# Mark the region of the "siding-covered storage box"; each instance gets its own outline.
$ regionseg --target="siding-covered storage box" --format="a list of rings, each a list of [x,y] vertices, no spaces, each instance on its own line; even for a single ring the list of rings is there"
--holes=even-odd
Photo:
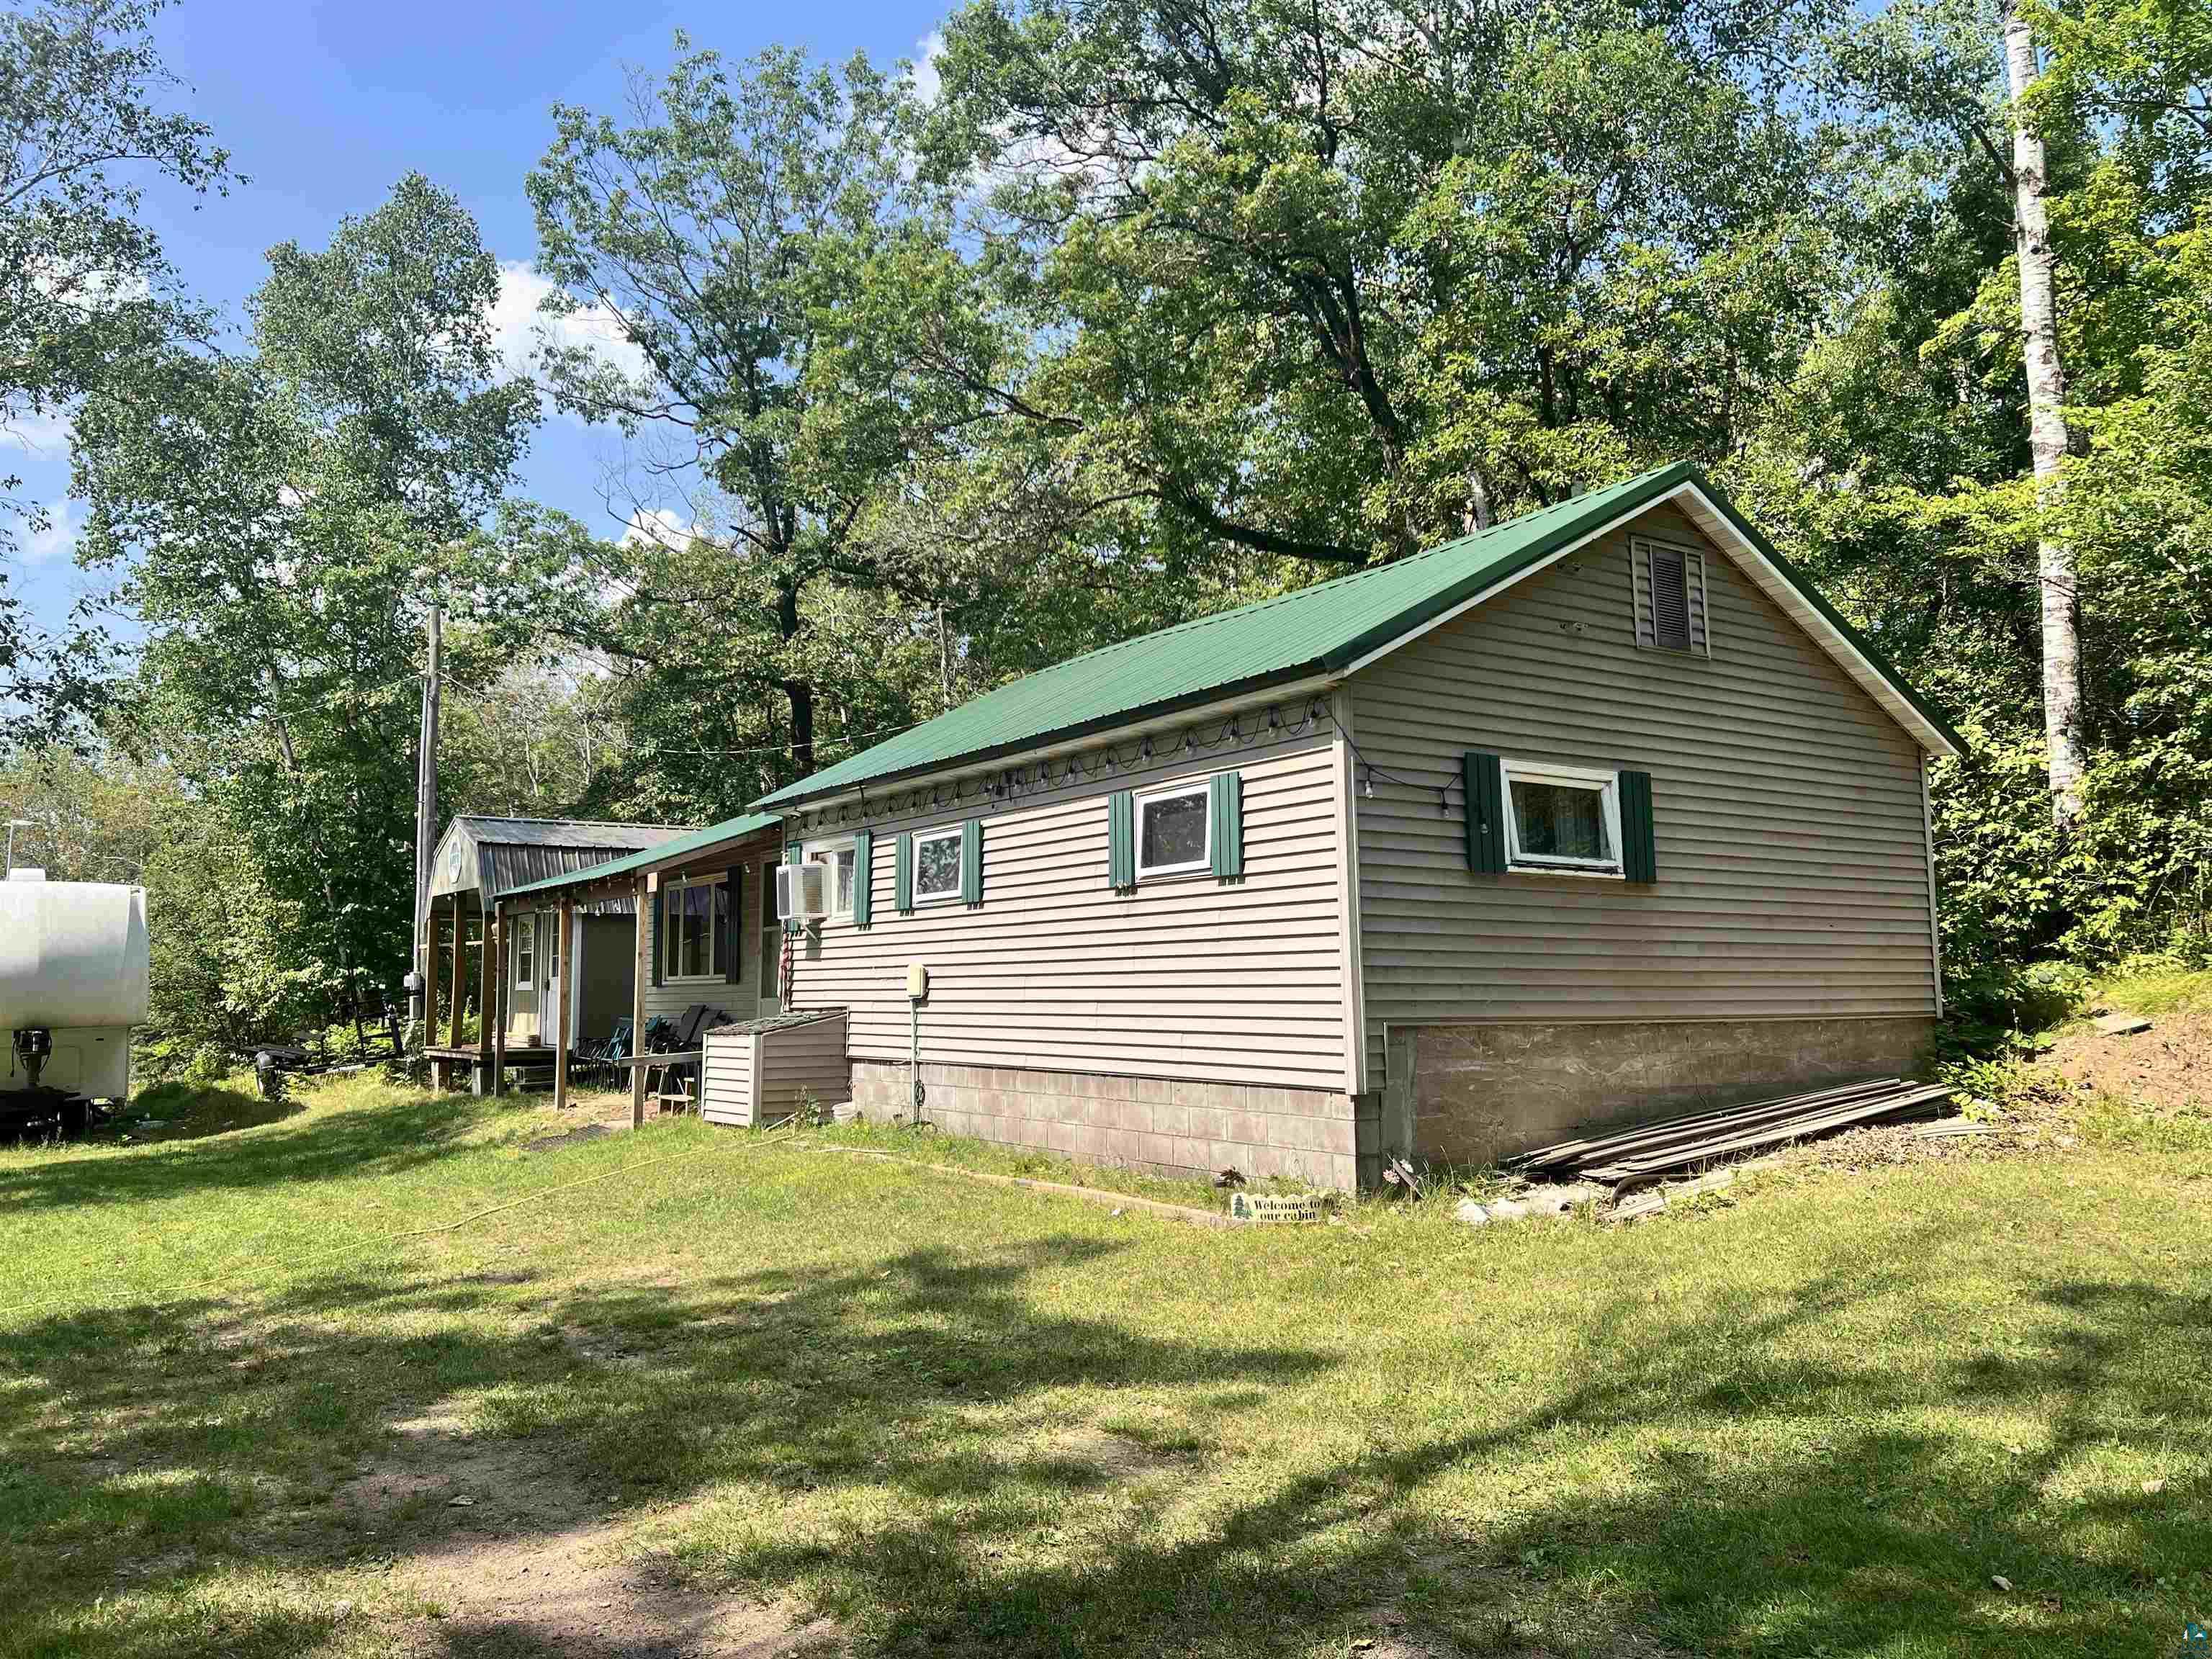
[[[811,1106],[836,1104],[849,1097],[849,1075],[846,1046],[847,1010],[840,1008],[795,1012],[724,1025],[707,1032],[703,1043],[701,1115],[708,1121],[748,1127],[772,1123]]]

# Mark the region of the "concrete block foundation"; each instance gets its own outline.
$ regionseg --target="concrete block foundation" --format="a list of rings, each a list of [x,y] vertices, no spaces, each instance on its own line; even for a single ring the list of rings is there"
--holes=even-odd
[[[1485,1164],[1559,1139],[1584,1126],[1607,1127],[1880,1075],[1912,1076],[1924,1064],[1935,1034],[1932,1017],[1877,1018],[1589,1023],[1462,1023],[1389,1028],[1382,1131],[1384,1146],[1449,1163]]]
[[[1040,1070],[924,1063],[920,1071],[927,1094],[921,1115],[945,1132],[1049,1151],[1077,1159],[1183,1178],[1233,1167],[1254,1180],[1280,1176],[1328,1188],[1350,1190],[1358,1178],[1362,1136],[1352,1097],[1341,1091]],[[854,1059],[850,1068],[853,1104],[860,1115],[878,1120],[914,1113],[908,1064]]]

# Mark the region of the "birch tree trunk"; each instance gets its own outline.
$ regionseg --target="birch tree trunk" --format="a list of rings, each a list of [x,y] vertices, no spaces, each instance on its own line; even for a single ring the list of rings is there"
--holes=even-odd
[[[2045,145],[2021,103],[2039,73],[2032,29],[2015,0],[2006,12],[2005,46],[2012,111],[2016,260],[2020,274],[2024,352],[2029,397],[2031,449],[2039,507],[2045,520],[2039,532],[2039,574],[2044,702],[2053,820],[2062,830],[2079,816],[2083,766],[2080,726],[2081,692],[2076,577],[2072,552],[2051,524],[2069,439],[2063,409],[2063,384],[2055,316],[2055,263],[2044,195],[2047,176]]]

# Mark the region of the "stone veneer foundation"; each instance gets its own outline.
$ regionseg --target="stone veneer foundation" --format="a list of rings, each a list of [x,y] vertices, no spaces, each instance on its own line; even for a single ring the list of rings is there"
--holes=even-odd
[[[1450,1163],[1486,1163],[1559,1139],[1583,1126],[1613,1126],[1881,1075],[1911,1076],[1924,1062],[1935,1033],[1931,1017],[1881,1018],[1540,1023],[1474,1023],[1389,1027],[1381,1138],[1387,1147]]]
[[[1346,1191],[1357,1182],[1361,1129],[1372,1138],[1372,1121],[1356,1126],[1352,1098],[1340,1091],[924,1062],[920,1070],[927,1094],[921,1115],[944,1132],[1051,1151],[1078,1159],[1182,1177],[1234,1167],[1249,1178],[1287,1177]],[[912,1114],[911,1079],[906,1063],[854,1060],[851,1066],[852,1101],[859,1114],[873,1119]]]

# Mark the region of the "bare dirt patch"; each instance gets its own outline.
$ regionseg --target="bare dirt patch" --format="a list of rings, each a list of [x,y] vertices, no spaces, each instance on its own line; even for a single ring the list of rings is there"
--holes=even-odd
[[[1030,1449],[1051,1462],[1073,1463],[1088,1467],[1103,1475],[1119,1480],[1132,1479],[1185,1466],[1183,1462],[1128,1437],[1088,1425],[1069,1430],[1048,1434],[1037,1439]]]
[[[758,1659],[843,1651],[837,1628],[823,1621],[807,1622],[792,1608],[706,1592],[680,1583],[664,1558],[636,1547],[632,1524],[611,1496],[589,1491],[541,1447],[473,1437],[453,1412],[435,1411],[395,1425],[398,1438],[386,1458],[360,1467],[333,1498],[390,1560],[389,1588],[434,1616],[406,1619],[393,1636],[393,1651],[409,1655],[548,1659],[556,1655],[605,1659]]]
[[[2058,1036],[2045,1061],[2074,1087],[2134,1100],[2160,1113],[2212,1111],[2212,1012],[2185,1009],[2155,1016],[2150,1030],[2127,1036],[2104,1036],[2087,1024],[2070,1028]]]

